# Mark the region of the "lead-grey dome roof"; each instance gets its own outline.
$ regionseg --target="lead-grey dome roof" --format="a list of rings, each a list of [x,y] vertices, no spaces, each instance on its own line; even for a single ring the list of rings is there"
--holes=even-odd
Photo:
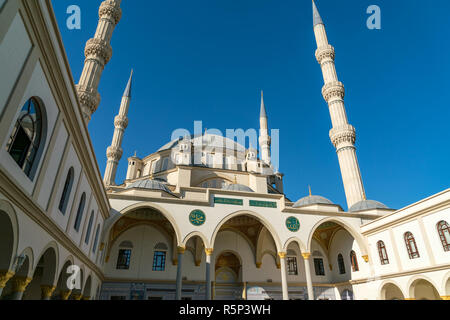
[[[233,191],[250,192],[255,192],[252,189],[247,186],[240,184],[231,184],[226,186],[222,189],[229,191]]]
[[[168,193],[172,193],[171,192],[165,184],[159,181],[148,179],[144,180],[137,181],[129,185],[126,189],[131,189],[135,188],[139,189],[158,190],[164,191]]]
[[[387,206],[380,202],[372,200],[365,200],[361,201],[352,206],[349,211],[352,212],[358,212],[367,210],[378,209],[389,209]]]
[[[321,196],[307,196],[309,197],[305,197],[297,201],[293,206],[293,208],[298,208],[313,205],[318,204],[322,204],[333,205],[333,202]]]

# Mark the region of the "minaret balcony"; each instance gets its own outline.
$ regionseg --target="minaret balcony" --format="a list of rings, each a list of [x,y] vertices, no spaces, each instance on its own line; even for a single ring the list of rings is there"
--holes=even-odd
[[[344,144],[353,146],[356,142],[356,129],[351,125],[347,124],[331,130],[330,131],[330,138],[333,144],[336,148],[342,147],[343,143]]]
[[[315,54],[316,56],[316,58],[319,63],[319,64],[323,64],[325,62],[332,61],[330,62],[334,61],[335,57],[335,50],[333,46],[329,45],[326,46],[322,47],[321,47],[317,49]]]
[[[107,0],[103,2],[102,3],[99,9],[99,17],[102,18],[111,18],[114,24],[116,25],[120,22],[122,15],[122,11],[120,7],[120,3],[117,2],[113,0]]]
[[[343,83],[339,81],[334,81],[329,83],[325,84],[322,90],[322,94],[324,98],[327,102],[329,102],[336,99],[343,100],[345,96],[345,88]]]

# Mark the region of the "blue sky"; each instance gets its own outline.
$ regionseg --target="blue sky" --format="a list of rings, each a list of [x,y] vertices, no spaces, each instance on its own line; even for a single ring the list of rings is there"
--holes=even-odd
[[[122,0],[123,17],[116,29],[112,38],[113,57],[104,72],[99,89],[102,101],[89,126],[92,139],[102,175],[106,164],[106,149],[111,143],[114,128],[113,124],[131,68],[135,70],[133,97],[129,114],[130,124],[124,139],[124,156],[119,167],[117,182],[122,182],[126,174],[127,158],[136,151],[140,157],[151,154],[169,141],[174,129],[183,128],[193,131],[194,121],[201,120],[208,129],[259,128],[260,91],[264,90],[270,128],[280,129],[280,171],[285,174],[285,193],[294,201],[308,194],[308,184],[312,187],[313,193],[322,195],[346,208],[345,196],[336,154],[328,135],[331,123],[327,106],[321,95],[323,79],[314,55],[316,47],[312,26],[311,0],[182,0],[150,1]],[[450,179],[449,81],[450,65],[447,57],[449,50],[450,2],[446,0],[425,1],[389,0],[318,0],[317,5],[325,23],[330,42],[336,49],[336,65],[339,78],[346,86],[346,107],[350,123],[357,128],[359,161],[368,197],[398,209],[448,188]],[[75,81],[79,79],[83,67],[85,42],[95,34],[101,0],[57,0],[53,4]],[[70,30],[66,27],[67,7],[74,4],[80,6],[82,15],[81,30]],[[373,4],[381,8],[382,30],[368,30],[366,8]]]

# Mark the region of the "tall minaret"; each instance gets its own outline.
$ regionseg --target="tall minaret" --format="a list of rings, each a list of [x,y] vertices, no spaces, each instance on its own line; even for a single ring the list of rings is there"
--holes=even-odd
[[[124,134],[126,129],[128,125],[128,112],[131,99],[132,81],[133,71],[132,71],[126,88],[123,95],[121,103],[120,110],[118,115],[115,119],[115,129],[111,146],[107,150],[107,164],[104,176],[104,185],[109,186],[115,185],[115,181],[118,164],[123,155],[123,151],[121,147]]]
[[[105,66],[112,57],[112,49],[110,43],[113,31],[120,20],[122,15],[120,5],[122,0],[106,0],[101,3],[99,10],[99,23],[94,38],[88,40],[85,49],[85,62],[82,74],[77,86],[77,90],[85,122],[88,124],[91,119],[92,114],[96,111],[100,103],[100,96],[98,92],[98,88],[101,76]]]
[[[330,132],[330,138],[337,151],[348,205],[349,208],[361,201],[365,200],[365,192],[356,153],[355,143],[356,141],[356,129],[348,123],[344,102],[345,90],[344,85],[338,79],[334,63],[335,55],[335,50],[328,42],[327,36],[324,24],[313,0],[313,8],[314,30],[317,46],[316,56],[317,60],[321,66],[325,85],[322,90],[323,98],[328,102],[333,128]]]
[[[268,165],[272,164],[271,163],[271,156],[270,152],[271,144],[271,139],[268,132],[268,119],[266,110],[264,102],[264,99],[263,92],[261,92],[261,100],[260,123],[260,135],[259,140],[261,156],[261,160]]]

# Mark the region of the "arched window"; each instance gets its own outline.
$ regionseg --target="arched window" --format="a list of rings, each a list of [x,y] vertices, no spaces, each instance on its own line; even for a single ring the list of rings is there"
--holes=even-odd
[[[100,223],[97,227],[95,237],[94,244],[92,250],[93,253],[95,253],[97,249],[98,241],[100,230]]]
[[[380,261],[382,265],[388,265],[389,263],[389,259],[386,248],[385,244],[383,241],[379,241],[377,244],[379,254],[380,258]]]
[[[130,267],[131,257],[133,245],[130,241],[125,241],[121,243],[119,247],[120,247],[118,257],[116,269],[121,270],[129,270]]]
[[[66,178],[62,195],[60,200],[59,207],[60,212],[64,215],[65,215],[69,200],[74,180],[74,169],[70,168]]]
[[[162,272],[160,271],[165,271],[166,257],[168,248],[166,244],[162,243],[159,243],[155,246],[154,251],[153,266],[152,270]]]
[[[80,201],[76,217],[75,221],[74,228],[78,233],[80,228],[80,227],[84,211],[86,200],[86,195],[87,194],[83,193],[81,198]]]
[[[7,145],[8,152],[28,177],[32,179],[32,170],[34,166],[41,143],[43,122],[42,119],[42,112],[36,99],[32,98],[26,102],[21,111],[18,119],[15,125]]]
[[[445,252],[449,252],[450,250],[450,226],[446,221],[442,221],[438,223],[437,227],[440,238]]]
[[[357,272],[359,271],[359,267],[356,254],[354,251],[351,251],[350,256],[351,263],[353,272]]]
[[[85,238],[85,244],[89,244],[90,237],[92,229],[93,222],[94,218],[94,211],[92,211],[88,224],[88,226]]]
[[[412,233],[410,232],[406,232],[408,233],[405,233],[404,237],[406,245],[410,259],[413,259],[420,258],[420,256],[416,243],[415,239]]]
[[[341,253],[340,255],[339,253],[338,258],[338,263],[340,274],[345,274],[346,272],[345,266],[344,259]]]

